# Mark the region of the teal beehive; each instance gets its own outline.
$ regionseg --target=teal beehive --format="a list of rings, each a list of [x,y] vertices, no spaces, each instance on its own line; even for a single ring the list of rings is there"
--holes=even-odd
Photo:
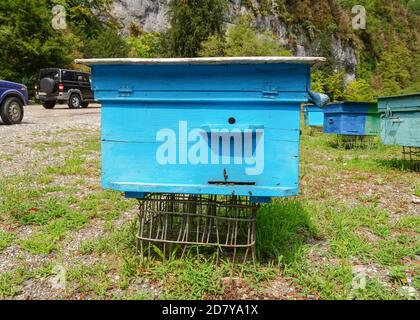
[[[406,147],[420,147],[420,93],[414,93],[416,94],[401,95],[397,96],[381,97],[378,100],[378,109],[381,114],[381,140],[383,144],[390,145],[398,145]]]

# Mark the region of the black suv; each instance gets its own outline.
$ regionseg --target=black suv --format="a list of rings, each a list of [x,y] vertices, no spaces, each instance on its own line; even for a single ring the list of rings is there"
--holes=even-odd
[[[94,101],[94,95],[91,86],[90,74],[79,71],[54,68],[40,70],[39,77],[35,87],[36,99],[40,100],[45,109],[53,109],[57,103],[67,102],[69,108],[73,109],[82,107],[84,108],[88,107],[89,102]]]

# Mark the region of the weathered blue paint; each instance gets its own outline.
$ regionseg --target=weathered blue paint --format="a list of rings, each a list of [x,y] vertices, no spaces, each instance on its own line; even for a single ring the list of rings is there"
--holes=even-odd
[[[380,129],[379,118],[379,114],[377,110],[377,103],[351,102],[339,102],[328,104],[324,109],[324,133],[328,133],[342,135],[356,135],[360,136],[367,135],[378,135]]]
[[[318,127],[322,127],[324,123],[324,113],[322,109],[316,106],[309,106],[309,105],[304,107],[304,124],[307,126]]]
[[[390,145],[398,145],[410,147],[420,147],[420,93],[388,97],[380,97],[378,100],[378,109],[381,114],[381,140],[383,144]]]
[[[270,197],[294,196],[298,194],[300,123],[300,104],[309,102],[310,76],[310,63],[287,63],[275,62],[255,64],[251,62],[212,64],[167,63],[161,64],[126,63],[114,64],[103,61],[99,63],[83,62],[92,66],[92,77],[95,96],[102,104],[102,183],[104,188],[122,191],[129,197],[142,197],[148,193],[166,193],[236,195],[251,196],[255,202],[268,202]],[[252,160],[241,151],[242,159],[235,158],[232,134],[234,130],[238,131],[243,139],[245,131],[252,132],[253,157],[264,143],[264,169],[260,174],[252,175],[246,172],[251,166],[243,162]],[[176,134],[176,164],[159,164],[156,157],[157,150],[164,143],[156,138],[161,129],[167,129]],[[190,150],[200,139],[205,142],[209,157],[214,153],[220,161],[216,164],[192,164],[184,155],[184,150]],[[208,132],[221,129],[229,130],[221,136],[227,136],[231,148],[227,157],[220,159],[220,141],[212,145]],[[202,137],[190,141],[185,133],[196,128]],[[235,165],[235,159],[242,163]],[[244,142],[238,146],[244,148]]]

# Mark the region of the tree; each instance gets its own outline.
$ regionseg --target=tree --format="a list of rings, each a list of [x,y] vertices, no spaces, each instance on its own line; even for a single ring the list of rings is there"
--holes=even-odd
[[[375,93],[373,89],[369,83],[365,80],[363,79],[359,79],[351,82],[346,86],[343,96],[345,100],[349,101],[364,102],[370,102],[374,100],[375,100]]]
[[[411,84],[411,74],[415,72],[411,67],[413,61],[413,57],[409,49],[397,41],[391,42],[390,48],[381,55],[375,74],[375,81],[378,89],[385,95],[394,95],[402,92],[405,87]]]
[[[113,0],[57,0],[52,2],[62,3],[66,10],[66,17],[70,27],[71,31],[83,40],[97,38],[103,31],[108,29],[115,30],[121,28],[119,22],[115,20],[111,12],[112,8]]]
[[[128,44],[131,48],[130,55],[131,57],[148,58],[156,58],[161,56],[162,44],[162,36],[158,33],[144,33],[137,36],[131,36],[128,40]]]
[[[114,30],[110,29],[102,32],[95,38],[86,40],[86,43],[84,49],[84,53],[86,58],[123,58],[128,57],[129,53],[129,46],[123,37],[122,37]]]
[[[338,101],[343,100],[344,96],[344,71],[338,72],[325,72],[321,70],[317,70],[312,73],[312,83],[311,90],[326,94],[330,97],[331,101]]]
[[[67,67],[72,61],[72,49],[75,42],[74,36],[69,32],[65,30],[54,30],[51,26],[52,13],[47,0],[2,0],[0,3],[0,78],[24,83],[31,88],[40,68],[53,67]]]
[[[222,35],[224,18],[227,11],[227,4],[225,0],[180,0],[178,1],[173,1],[170,6],[171,23],[171,27],[168,31],[165,42],[166,48],[168,55],[178,57],[192,57],[197,56],[201,43],[212,35]]]
[[[237,23],[228,30],[225,38],[221,38],[216,36],[211,36],[201,44],[201,48],[199,52],[199,56],[290,56],[291,52],[287,50],[269,33],[258,34],[257,30],[252,25],[252,20],[247,16],[243,16],[239,18]]]

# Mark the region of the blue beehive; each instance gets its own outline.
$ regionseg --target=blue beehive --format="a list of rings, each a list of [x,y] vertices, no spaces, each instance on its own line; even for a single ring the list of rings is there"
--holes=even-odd
[[[312,105],[308,105],[304,107],[304,123],[306,126],[317,127],[322,127],[324,123],[324,114],[323,110],[319,107]]]
[[[378,99],[378,109],[381,114],[381,140],[383,144],[392,145],[396,144],[397,145],[409,147],[420,147],[420,93],[388,97],[382,97]]]
[[[356,102],[339,102],[337,103],[331,103],[326,106],[324,110],[324,133],[329,133],[341,135],[370,136],[379,134],[380,126],[380,120],[376,103]]]
[[[310,65],[324,58],[261,57],[254,58],[142,59],[95,59],[77,61],[92,66],[93,88],[97,99],[102,103],[102,183],[104,188],[122,191],[129,197],[141,198],[150,193],[205,194],[251,196],[256,201],[263,201],[267,197],[293,196],[298,194],[298,173],[300,130],[300,105],[309,101],[310,95],[314,101],[324,97],[310,93]]]

